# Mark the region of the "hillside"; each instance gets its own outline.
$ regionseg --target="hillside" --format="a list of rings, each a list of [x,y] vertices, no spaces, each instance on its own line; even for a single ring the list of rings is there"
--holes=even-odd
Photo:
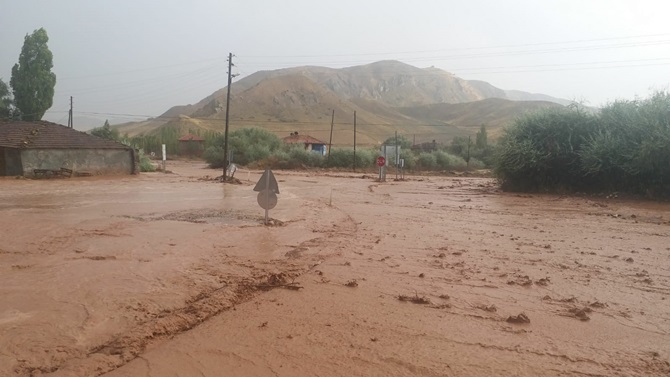
[[[295,130],[328,141],[332,111],[335,110],[334,144],[349,145],[353,143],[353,113],[356,112],[360,144],[377,144],[396,131],[408,135],[417,135],[417,140],[432,140],[447,141],[454,136],[472,134],[474,128],[484,124],[495,130],[525,112],[567,101],[548,96],[517,91],[505,91],[482,81],[468,81],[436,68],[419,68],[396,61],[383,61],[365,65],[338,69],[308,66],[257,72],[232,84],[230,124],[232,129],[251,126],[263,127],[282,136]],[[154,134],[159,127],[172,126],[186,131],[196,129],[222,131],[225,117],[226,89],[222,88],[195,104],[174,106],[159,117],[142,122],[128,123],[116,126],[123,135]]]
[[[398,108],[398,111],[423,123],[439,125],[455,125],[462,128],[474,127],[476,129],[485,124],[491,130],[490,134],[495,137],[498,131],[525,113],[552,107],[560,107],[561,105],[552,102],[542,101],[513,101],[497,98],[491,98],[479,101],[455,104],[442,103],[421,106]]]

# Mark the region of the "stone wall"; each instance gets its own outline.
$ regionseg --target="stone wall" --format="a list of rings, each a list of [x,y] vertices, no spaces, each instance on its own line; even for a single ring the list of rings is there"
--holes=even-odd
[[[66,168],[71,169],[75,172],[88,173],[94,175],[115,175],[132,174],[135,172],[134,167],[134,154],[132,149],[27,149],[20,152],[23,166],[24,175],[29,176],[33,175],[33,169],[43,169],[58,170],[61,168]]]

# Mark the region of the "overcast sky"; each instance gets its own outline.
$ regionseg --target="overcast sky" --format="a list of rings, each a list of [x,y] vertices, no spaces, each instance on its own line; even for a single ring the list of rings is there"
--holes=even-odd
[[[194,103],[226,85],[227,53],[234,52],[235,72],[244,76],[255,72],[299,65],[342,67],[392,59],[421,67],[435,66],[454,73],[465,79],[483,80],[503,89],[515,89],[586,101],[589,105],[597,106],[614,99],[648,95],[652,89],[667,89],[670,83],[670,0],[471,0],[467,1],[427,0],[348,0],[328,1],[306,0],[106,0],[2,0],[0,15],[0,78],[8,83],[26,34],[43,26],[49,34],[57,82],[54,105],[44,118],[66,124],[69,97],[74,96],[75,114],[103,118],[120,118],[112,114],[159,115],[173,105]]]

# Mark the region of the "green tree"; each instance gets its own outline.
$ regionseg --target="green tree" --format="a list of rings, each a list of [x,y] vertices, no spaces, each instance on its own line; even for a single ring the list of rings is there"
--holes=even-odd
[[[282,140],[267,130],[255,128],[243,128],[230,132],[229,137],[229,150],[233,152],[233,162],[237,164],[244,165],[263,160],[269,157],[283,146]],[[209,145],[206,149],[203,156],[212,168],[223,167],[223,150],[224,136],[221,134],[217,134],[209,141],[205,143]]]
[[[97,136],[106,139],[118,141],[120,138],[119,131],[116,129],[112,129],[107,119],[102,127],[93,129],[90,133],[95,136]]]
[[[15,105],[23,120],[40,120],[44,114],[52,105],[56,80],[56,76],[51,70],[53,66],[53,56],[47,45],[48,37],[46,30],[41,28],[26,36],[19,58],[19,62],[13,66],[10,84],[13,91]]]
[[[482,149],[486,149],[487,145],[488,145],[487,134],[486,126],[481,124],[480,131],[477,132],[476,136],[476,140],[475,144],[477,148]]]
[[[397,143],[401,148],[401,150],[410,150],[412,146],[412,141],[401,135],[398,135],[397,139]],[[396,144],[396,140],[395,136],[391,136],[385,140],[383,144],[386,145],[395,146]]]
[[[0,119],[4,118],[8,118],[11,116],[12,108],[12,100],[9,88],[5,82],[0,79]]]

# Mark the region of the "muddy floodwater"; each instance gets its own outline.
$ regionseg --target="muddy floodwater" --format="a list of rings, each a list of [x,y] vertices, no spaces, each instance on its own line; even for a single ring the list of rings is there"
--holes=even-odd
[[[275,171],[281,192],[270,226],[263,226],[263,213],[252,190],[261,172],[237,171],[241,185],[222,185],[208,177],[221,174],[198,163],[176,162],[167,167],[175,174],[148,173],[132,177],[98,177],[44,180],[0,178],[0,376],[523,376],[670,376],[670,205],[615,199],[501,193],[493,180],[482,178],[409,176],[407,181],[377,183],[370,174]]]

